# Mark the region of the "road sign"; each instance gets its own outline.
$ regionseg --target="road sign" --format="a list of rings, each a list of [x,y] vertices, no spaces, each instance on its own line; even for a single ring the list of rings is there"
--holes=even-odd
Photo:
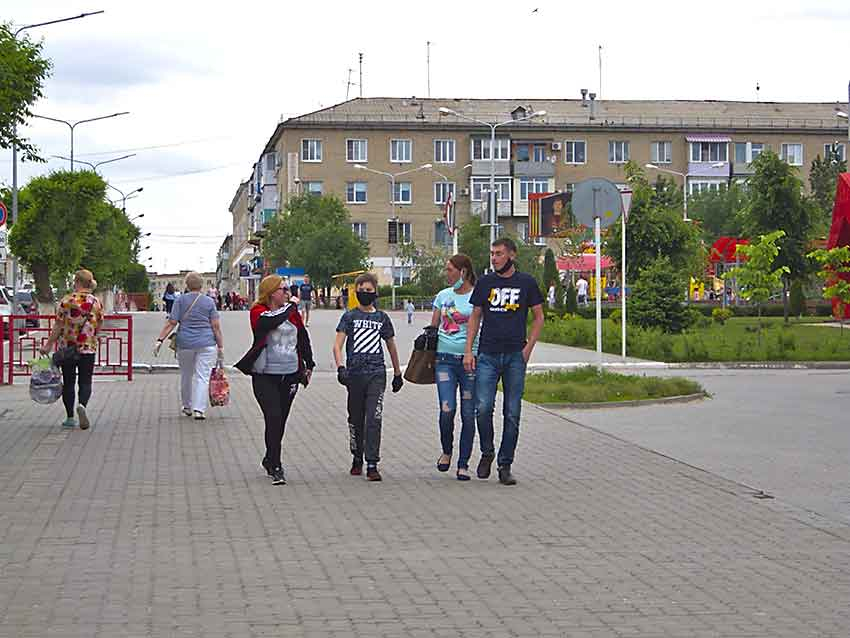
[[[8,212],[5,205],[0,201],[0,227],[7,223],[8,216]]]
[[[578,223],[588,227],[593,227],[595,218],[599,218],[601,228],[606,228],[612,225],[621,215],[623,203],[620,192],[615,184],[606,178],[591,178],[577,183],[572,198],[572,211]]]

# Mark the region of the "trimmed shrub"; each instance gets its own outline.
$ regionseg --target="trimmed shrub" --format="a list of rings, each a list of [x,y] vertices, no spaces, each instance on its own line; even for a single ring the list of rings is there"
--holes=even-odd
[[[684,280],[679,271],[672,266],[668,258],[660,257],[642,270],[633,287],[632,294],[628,300],[630,321],[639,326],[647,328],[656,328],[669,333],[679,333],[688,325],[689,317],[688,309],[683,303]]]
[[[734,315],[731,310],[727,308],[715,308],[711,311],[713,321],[722,325]]]

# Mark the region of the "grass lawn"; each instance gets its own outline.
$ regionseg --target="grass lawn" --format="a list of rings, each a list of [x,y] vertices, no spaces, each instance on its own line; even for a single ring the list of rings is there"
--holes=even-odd
[[[658,331],[629,326],[627,351],[630,356],[666,362],[735,361],[850,361],[850,325],[845,329],[813,325],[824,322],[823,318],[806,317],[792,320],[786,325],[781,317],[761,318],[761,331],[758,318],[741,317],[729,319],[724,325],[708,320],[677,335],[665,334]],[[593,320],[579,318],[569,319],[549,317],[540,340],[547,342],[593,349],[595,345],[595,324]],[[620,353],[620,324],[603,319],[603,351],[611,353]]]
[[[539,404],[554,403],[580,403],[611,402],[631,400],[653,399],[698,393],[704,391],[698,383],[687,379],[675,377],[669,378],[619,374],[605,371],[600,376],[595,367],[588,366],[571,371],[555,371],[537,374],[531,374],[526,377],[524,399],[530,402]]]

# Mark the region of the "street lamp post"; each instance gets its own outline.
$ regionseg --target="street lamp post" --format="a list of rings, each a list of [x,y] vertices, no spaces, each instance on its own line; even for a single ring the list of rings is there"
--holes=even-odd
[[[490,244],[496,241],[497,216],[496,209],[498,200],[495,190],[495,136],[496,128],[545,116],[546,110],[540,110],[523,117],[500,122],[489,122],[476,119],[446,107],[440,107],[438,110],[441,116],[450,115],[489,127],[490,129],[490,145],[489,149],[490,161],[490,189],[488,195],[488,206],[490,233]]]
[[[850,83],[848,83],[848,112],[838,111],[836,113],[837,116],[843,119],[848,119],[848,146],[845,150],[845,160],[848,156],[848,153],[850,153],[850,115],[847,114],[850,113]]]
[[[690,221],[687,211],[687,202],[688,198],[687,185],[688,174],[660,167],[654,164],[648,163],[644,167],[651,169],[679,176],[683,178],[683,221]]]
[[[17,146],[15,140],[17,133],[17,124],[13,122],[12,139],[12,213],[11,220],[13,225],[17,222],[18,212]],[[75,16],[21,26],[12,35],[13,40],[17,42],[17,38],[19,34],[26,30],[49,25],[80,19],[90,16],[104,13],[103,9],[98,11],[83,13]],[[17,292],[18,266],[18,261],[17,256],[13,254],[12,259],[13,268],[12,277],[12,288],[13,300]]]
[[[392,245],[391,256],[391,303],[393,311],[396,305],[395,282],[395,269],[398,238],[398,220],[395,210],[395,179],[400,176],[423,170],[431,169],[432,165],[428,163],[413,169],[400,172],[395,174],[374,169],[358,164],[353,165],[355,169],[367,171],[387,177],[390,181],[391,220],[396,229],[396,243]]]
[[[80,164],[84,164],[92,169],[92,171],[96,172],[98,167],[102,165],[133,157],[137,154],[133,153],[130,154],[94,163],[78,160],[75,161]],[[54,155],[53,158],[74,162],[74,160],[68,157],[60,155]]]
[[[60,123],[64,124],[70,128],[70,169],[72,173],[74,170],[74,132],[77,125],[116,117],[128,114],[130,112],[119,112],[108,115],[102,116],[72,122],[56,118],[33,114],[33,117]]]
[[[116,187],[106,182],[106,185],[111,188],[117,192],[121,195],[122,205],[122,211],[126,216],[126,200],[135,194],[142,192],[144,189],[144,187],[140,187],[126,194],[122,191]],[[144,213],[143,213],[133,218],[137,219],[144,216]]]
[[[456,220],[456,215],[453,215],[451,220],[452,226],[449,230],[452,235],[452,253],[453,255],[458,253],[458,238]],[[431,171],[442,179],[445,184],[449,184],[449,178],[433,168],[430,168]],[[464,171],[472,166],[471,164],[466,164],[466,165],[451,175],[452,177]],[[455,202],[451,204],[454,206]]]

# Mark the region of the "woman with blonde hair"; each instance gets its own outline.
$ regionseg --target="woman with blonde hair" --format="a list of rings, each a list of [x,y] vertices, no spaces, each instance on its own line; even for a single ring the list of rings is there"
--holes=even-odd
[[[201,292],[204,281],[200,274],[193,271],[186,274],[185,285],[188,292],[178,297],[174,303],[171,313],[157,339],[154,349],[154,355],[158,354],[164,340],[179,325],[176,336],[177,355],[181,376],[181,392],[182,412],[187,416],[193,416],[197,420],[204,420],[209,398],[209,382],[213,366],[223,358],[223,338],[218,311],[213,300]]]
[[[291,302],[291,293],[283,278],[277,275],[269,275],[261,281],[257,300],[250,310],[250,321],[253,334],[253,343],[251,349],[236,365],[239,370],[252,377],[253,392],[264,416],[266,453],[261,463],[275,485],[286,484],[281,447],[287,419],[298,388],[298,384],[308,385],[315,365],[309,337],[296,304]]]
[[[47,354],[58,340],[60,348],[72,348],[77,351],[71,356],[66,356],[61,366],[63,378],[63,401],[66,411],[66,417],[62,427],[74,428],[76,424],[74,417],[75,393],[75,384],[79,384],[77,413],[80,428],[84,430],[89,428],[90,422],[87,412],[87,407],[92,391],[92,380],[98,343],[97,332],[102,324],[104,315],[101,303],[92,293],[97,284],[90,270],[81,269],[76,272],[74,278],[74,291],[64,296],[59,304],[52,332],[40,349],[43,354]]]

